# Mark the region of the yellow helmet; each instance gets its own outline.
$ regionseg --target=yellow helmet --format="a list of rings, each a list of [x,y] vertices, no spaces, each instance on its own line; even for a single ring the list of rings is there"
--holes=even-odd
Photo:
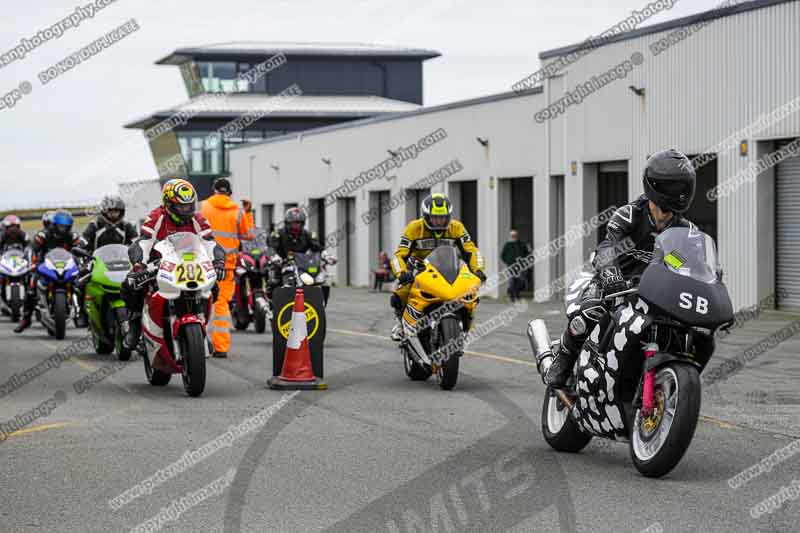
[[[446,231],[450,224],[452,212],[452,205],[449,199],[445,194],[439,193],[433,193],[422,201],[422,208],[423,220],[426,227],[433,232],[442,232]]]
[[[162,203],[172,219],[177,224],[185,224],[189,222],[195,214],[196,205],[196,191],[189,181],[182,179],[171,179],[164,184],[162,188]]]

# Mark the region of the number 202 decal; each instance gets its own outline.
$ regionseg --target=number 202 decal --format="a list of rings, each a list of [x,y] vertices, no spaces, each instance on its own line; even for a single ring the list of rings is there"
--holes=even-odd
[[[203,282],[203,270],[198,266],[191,263],[186,264],[181,264],[176,267],[176,279],[177,283],[187,283],[191,281]]]
[[[704,315],[708,313],[708,299],[698,296],[697,296],[695,300],[695,296],[686,292],[682,292],[679,296],[679,307],[691,310],[693,309],[696,313]]]

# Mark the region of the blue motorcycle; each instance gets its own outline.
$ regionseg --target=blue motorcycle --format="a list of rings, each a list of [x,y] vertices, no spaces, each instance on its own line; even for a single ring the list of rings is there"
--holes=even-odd
[[[45,327],[49,334],[59,340],[65,338],[66,323],[75,308],[74,297],[74,285],[79,272],[79,268],[72,254],[63,248],[56,248],[47,253],[44,259],[38,266],[37,296],[38,306],[36,313],[37,320]]]

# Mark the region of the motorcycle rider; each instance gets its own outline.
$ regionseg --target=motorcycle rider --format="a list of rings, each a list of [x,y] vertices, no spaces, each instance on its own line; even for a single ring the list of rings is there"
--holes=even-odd
[[[130,245],[137,236],[137,231],[131,223],[124,221],[125,203],[119,196],[105,196],[99,206],[99,214],[95,220],[89,223],[84,231],[81,245],[89,254],[93,253],[96,249],[109,244],[117,244]],[[82,292],[88,281],[88,272],[82,268],[77,286],[79,293],[79,311],[77,327],[85,327],[88,323],[88,318],[85,311],[85,303]]]
[[[47,230],[56,212],[57,211],[50,210],[45,212],[42,216],[42,231]]]
[[[410,256],[422,262],[437,246],[444,244],[453,244],[459,249],[463,260],[467,263],[471,272],[479,278],[482,284],[486,279],[484,259],[462,222],[452,219],[452,205],[448,197],[441,193],[434,193],[425,198],[422,203],[422,218],[413,220],[405,227],[399,244],[391,261],[391,269],[398,282],[398,286],[390,298],[390,304],[396,314],[396,322],[391,333],[392,340],[399,341],[404,335],[402,316],[415,275],[408,267],[406,261]]]
[[[586,286],[575,304],[568,309],[568,327],[562,335],[549,367],[545,364],[543,380],[546,385],[555,388],[563,388],[569,378],[582,345],[597,323],[581,313],[583,309],[600,305],[604,296],[628,289],[627,281],[642,274],[652,258],[656,236],[667,229],[675,227],[695,227],[681,215],[689,209],[695,193],[696,175],[691,161],[682,153],[672,148],[654,154],[647,160],[643,174],[644,194],[632,202],[618,209],[608,223],[605,239],[598,245],[593,263],[596,274],[592,281]],[[633,247],[619,254],[617,250],[625,240]]]
[[[89,223],[83,234],[84,247],[89,253],[93,253],[96,249],[109,244],[119,244],[130,245],[137,236],[137,232],[134,225],[124,220],[126,205],[120,196],[105,196],[101,202],[99,208],[99,214],[95,220]]]
[[[30,243],[28,235],[21,227],[21,219],[17,216],[12,214],[6,216],[2,222],[2,236],[0,236],[0,255],[8,249],[12,247],[17,247],[24,250]]]
[[[66,210],[55,211],[46,228],[35,235],[31,244],[32,257],[31,264],[35,267],[37,262],[43,260],[49,251],[59,247],[69,251],[81,244],[80,236],[72,231],[73,221],[72,215]],[[21,333],[31,325],[31,316],[36,306],[36,284],[39,276],[33,275],[27,286],[23,311],[23,315],[14,333]]]
[[[141,283],[142,279],[147,277],[146,264],[154,259],[153,247],[168,236],[180,232],[187,232],[195,234],[206,240],[214,241],[212,230],[208,222],[201,214],[196,212],[197,193],[191,183],[184,179],[171,179],[162,186],[162,205],[152,210],[142,224],[139,238],[133,242],[129,248],[129,258],[133,266],[121,288],[121,295],[128,311],[129,329],[125,339],[126,348],[135,348],[138,344],[142,328],[142,314],[144,305],[146,285]],[[225,252],[217,243],[213,252],[213,265],[218,280],[225,280]],[[148,312],[155,323],[160,324],[163,318],[163,308],[165,301],[161,296],[154,295]],[[163,339],[153,331],[149,332],[156,342],[163,343]]]
[[[297,207],[292,207],[285,212],[283,228],[274,230],[270,235],[268,244],[275,252],[272,262],[275,270],[275,279],[280,279],[280,262],[287,259],[292,254],[302,254],[309,250],[320,253],[324,248],[317,238],[316,233],[305,230],[306,215],[304,211]],[[269,297],[271,298],[271,285]]]

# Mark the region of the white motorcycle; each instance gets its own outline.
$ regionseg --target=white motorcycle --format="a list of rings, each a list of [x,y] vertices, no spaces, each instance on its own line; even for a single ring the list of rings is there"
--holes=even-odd
[[[206,241],[192,233],[176,233],[155,244],[154,250],[160,254],[160,259],[150,264],[147,275],[142,280],[150,286],[145,301],[145,311],[143,318],[143,330],[147,352],[143,358],[147,379],[152,385],[163,386],[169,383],[172,374],[181,373],[185,391],[192,397],[199,396],[204,390],[206,378],[206,358],[208,346],[206,327],[208,319],[209,302],[217,279],[213,264],[213,250],[216,245],[213,241]],[[151,318],[156,293],[167,301],[163,308],[163,319],[157,323]],[[163,338],[163,350],[159,351],[162,346],[159,337]]]
[[[25,288],[25,280],[31,269],[31,264],[24,250],[20,248],[10,248],[0,258],[0,308],[4,314],[9,315],[14,323],[19,321],[24,302]]]

